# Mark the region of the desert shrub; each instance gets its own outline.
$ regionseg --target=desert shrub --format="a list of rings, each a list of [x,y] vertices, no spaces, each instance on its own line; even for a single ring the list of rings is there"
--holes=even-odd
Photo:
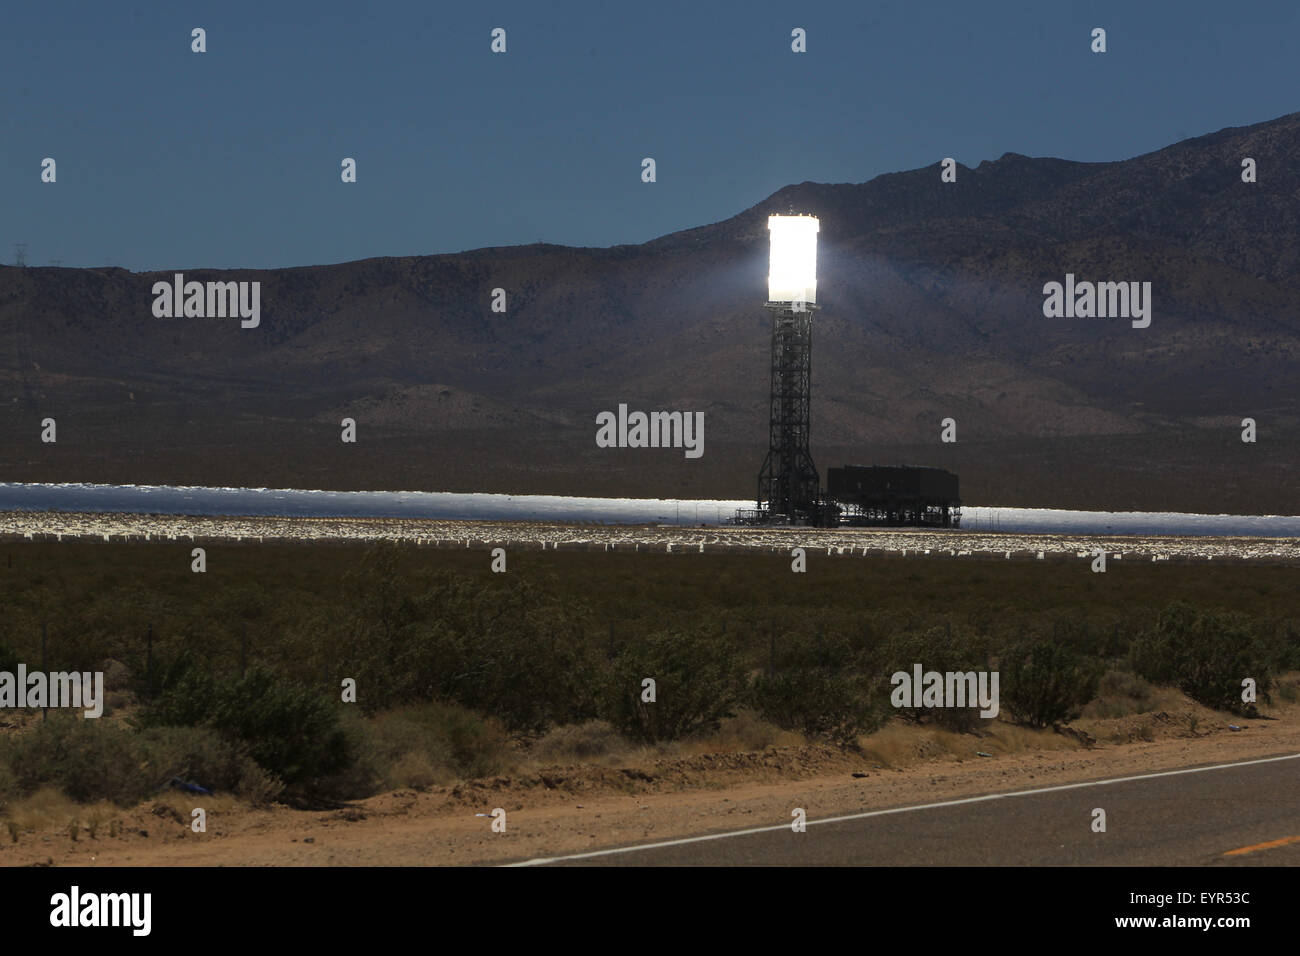
[[[745,691],[744,680],[733,645],[724,639],[675,631],[665,631],[630,641],[621,648],[611,665],[612,674],[606,681],[602,716],[628,738],[649,743],[679,739],[697,731],[716,729],[720,718],[728,716]],[[656,702],[642,701],[644,678],[655,679]]]
[[[540,763],[560,763],[572,761],[592,761],[620,754],[627,749],[627,742],[607,720],[593,720],[581,723],[555,727],[533,745],[529,752],[529,757]]]
[[[156,645],[151,660],[143,653],[129,655],[126,665],[130,675],[128,685],[140,700],[148,701],[195,680],[198,671],[209,671],[211,666],[188,647],[170,648]],[[174,695],[168,706],[174,706],[181,702]]]
[[[230,740],[243,742],[252,760],[284,782],[287,793],[312,793],[313,785],[350,767],[358,758],[355,746],[340,725],[339,705],[320,692],[278,679],[273,673],[257,666],[244,677],[215,678],[193,667],[171,681],[162,693],[137,717],[141,727],[202,726],[211,728]]]
[[[780,672],[773,675],[760,674],[755,679],[750,693],[753,705],[761,716],[782,728],[795,731],[814,738],[823,738],[840,745],[851,743],[859,734],[871,733],[883,724],[888,715],[881,705],[884,696],[877,693],[877,681],[862,674],[833,674],[819,669],[800,669]]]
[[[384,769],[385,782],[392,787],[410,787],[424,789],[434,784],[446,782],[455,776],[451,751],[446,735],[437,733],[412,712],[420,705],[406,705],[370,717],[373,743],[377,757]]]
[[[19,796],[21,792],[16,778],[9,765],[8,756],[4,747],[0,745],[0,810],[10,801]]]
[[[599,662],[579,630],[571,628],[566,615],[554,608],[524,605],[511,599],[504,615],[485,624],[483,630],[437,628],[430,643],[431,659],[442,662],[430,682],[435,696],[451,699],[473,710],[493,715],[513,730],[541,731],[551,724],[572,722],[596,717]]]
[[[1294,703],[1300,699],[1300,682],[1293,678],[1278,680],[1275,689],[1277,696],[1287,703]]]
[[[383,778],[385,789],[391,790],[410,789],[424,791],[434,786],[448,781],[449,777],[444,767],[436,766],[426,754],[412,751],[400,754],[386,765]]]
[[[1111,659],[1124,657],[1128,650],[1130,640],[1117,621],[1104,622],[1090,619],[1075,611],[1054,614],[1048,625],[1052,643],[1065,647],[1081,656],[1096,659]],[[1022,636],[1010,643],[1024,643],[1026,639]],[[1047,630],[1041,630],[1042,637],[1048,638]]]
[[[1101,663],[1049,639],[1016,644],[1002,653],[999,665],[1001,703],[1018,722],[1034,727],[1047,727],[1076,718],[1084,706],[1095,696],[1101,675]]]
[[[211,697],[215,690],[217,682],[204,663],[188,650],[183,650],[171,655],[158,655],[150,668],[142,667],[134,672],[137,687],[148,704],[137,717],[136,723],[140,726],[196,726],[202,723],[211,706]]]
[[[153,728],[138,734],[117,723],[56,712],[25,733],[5,742],[3,757],[17,793],[29,794],[43,787],[53,787],[73,800],[84,803],[107,799],[122,806],[129,806],[165,788],[173,777],[180,777],[212,790],[239,793],[254,780],[256,765],[242,749],[208,728]]]
[[[458,777],[470,778],[487,776],[503,772],[510,766],[510,755],[506,734],[499,723],[452,702],[433,701],[396,708],[378,715],[371,720],[373,746],[390,772],[403,762],[409,772],[423,772],[430,782],[441,782]]]
[[[236,792],[255,806],[264,806],[273,802],[284,792],[284,784],[278,777],[262,768],[253,761],[249,759],[237,784]]]
[[[229,740],[213,729],[204,727],[156,727],[140,731],[138,737],[143,765],[153,772],[154,782],[160,785],[175,777],[194,782],[211,791],[244,794],[244,785],[253,780],[256,763],[241,743]]]
[[[989,670],[988,639],[962,629],[936,626],[923,632],[898,632],[880,646],[876,656],[878,673],[891,676],[901,672],[912,677],[914,665],[920,663],[924,673],[933,671],[942,674],[950,672],[968,673]],[[900,709],[903,715],[917,721],[928,721],[955,732],[969,732],[981,726],[980,706],[925,708],[920,701],[913,701],[910,707]]]
[[[353,705],[344,705],[334,709],[340,741],[338,749],[346,755],[346,759],[312,778],[306,786],[286,787],[286,801],[306,804],[362,798],[379,792],[385,779],[387,769],[377,746],[373,725]]]
[[[1189,605],[1179,602],[1168,606],[1161,613],[1154,627],[1142,630],[1130,645],[1129,660],[1133,671],[1152,683],[1164,685],[1176,685],[1178,681],[1177,653],[1175,645],[1183,635],[1194,629],[1198,613]]]
[[[719,752],[746,752],[761,751],[780,744],[798,742],[790,739],[790,733],[772,722],[761,718],[751,707],[740,707],[734,715],[721,721],[718,732],[709,738]]]
[[[881,691],[880,677],[863,671],[868,665],[847,639],[785,635],[781,641],[779,654],[772,654],[772,672],[756,675],[750,688],[749,701],[760,716],[782,728],[843,745],[853,741],[858,735],[876,730],[887,718],[887,699]]]
[[[1146,712],[1153,708],[1154,701],[1153,686],[1145,679],[1127,670],[1111,669],[1105,671],[1101,676],[1094,699],[1087,704],[1082,712],[1083,716],[1102,718],[1111,718]]]
[[[589,621],[583,608],[557,599],[532,582],[517,582],[511,588],[446,573],[433,576],[413,597],[401,597],[390,580],[372,581],[376,574],[358,576],[353,586],[370,596],[360,602],[353,626],[349,669],[367,688],[364,706],[371,712],[403,704],[440,699],[452,700],[475,711],[491,714],[513,730],[541,731],[551,724],[590,719],[596,715],[596,674],[601,662],[587,640]]]
[[[1282,626],[1277,636],[1277,666],[1279,672],[1300,670],[1300,625],[1294,621],[1288,620]]]
[[[1242,614],[1200,612],[1183,602],[1169,605],[1162,613],[1154,627],[1144,631],[1133,641],[1131,659],[1135,671],[1152,682],[1174,685],[1194,700],[1208,707],[1239,713],[1248,713],[1254,708],[1241,700],[1243,678],[1254,678],[1259,696],[1265,700],[1274,682],[1278,661],[1278,651],[1262,638],[1251,620]]]
[[[1149,681],[1133,673],[1123,670],[1112,669],[1106,671],[1100,679],[1097,690],[1099,695],[1129,698],[1139,707],[1143,707],[1151,703],[1153,688]]]
[[[124,806],[131,805],[164,784],[167,778],[158,779],[152,768],[141,768],[139,743],[130,732],[112,724],[63,712],[55,712],[23,734],[8,740],[5,755],[19,792],[29,794],[43,787],[56,788],[74,801],[83,802],[105,799]]]

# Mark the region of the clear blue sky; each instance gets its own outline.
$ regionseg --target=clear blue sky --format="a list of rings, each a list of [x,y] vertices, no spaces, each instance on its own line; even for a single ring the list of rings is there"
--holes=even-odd
[[[28,265],[117,265],[136,270],[191,267],[279,267],[544,241],[592,247],[635,242],[735,215],[790,182],[856,182],[952,156],[970,166],[1008,151],[1081,160],[1123,159],[1226,126],[1247,125],[1300,109],[1300,3],[1286,2],[919,2],[912,0],[681,2],[383,2],[59,2],[6,4],[0,42],[0,259],[11,264],[16,240],[28,243]],[[1108,53],[1090,53],[1090,31],[1098,25],[1108,30]],[[340,160],[357,159],[358,183],[340,183]],[[190,29],[206,28],[208,53],[190,52]],[[493,27],[507,29],[508,53],[489,52]],[[808,53],[789,51],[793,27],[807,29]],[[56,159],[58,183],[40,183],[40,162]],[[656,159],[658,182],[641,183],[641,159]]]

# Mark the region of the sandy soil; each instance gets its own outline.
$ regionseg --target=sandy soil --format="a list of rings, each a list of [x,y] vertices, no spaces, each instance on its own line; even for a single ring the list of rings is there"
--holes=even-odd
[[[635,766],[573,765],[416,791],[396,791],[325,812],[250,808],[223,797],[194,799],[175,792],[100,822],[93,837],[83,825],[74,841],[67,823],[22,827],[16,843],[0,834],[0,865],[263,865],[456,865],[497,863],[719,831],[789,823],[792,808],[804,807],[809,819],[958,797],[1300,752],[1300,704],[1267,710],[1268,719],[1235,720],[1181,699],[1176,707],[1148,714],[1077,722],[1071,735],[1026,730],[996,721],[982,736],[960,735],[897,722],[864,741],[861,753],[807,746],[647,760]],[[190,808],[203,805],[209,814],[206,834],[189,830]],[[506,810],[506,832],[492,833],[490,815],[496,807]]]

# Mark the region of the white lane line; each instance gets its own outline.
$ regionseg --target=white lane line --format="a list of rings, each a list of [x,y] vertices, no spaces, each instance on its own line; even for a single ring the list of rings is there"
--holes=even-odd
[[[1180,775],[1205,772],[1287,760],[1300,759],[1300,753],[1295,754],[1101,780],[986,795],[920,805],[901,807],[806,821],[807,826],[858,820],[893,814],[947,807],[1002,799]],[[791,829],[789,823],[700,836],[682,838],[654,843],[614,848],[546,858],[539,858],[503,865],[509,867],[537,866],[557,862],[636,852],[640,851]]]

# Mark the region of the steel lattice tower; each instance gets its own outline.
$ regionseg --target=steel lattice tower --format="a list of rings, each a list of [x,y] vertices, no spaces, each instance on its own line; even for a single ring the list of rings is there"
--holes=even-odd
[[[767,306],[773,315],[770,394],[769,449],[758,476],[758,508],[770,515],[784,515],[793,520],[812,518],[817,508],[820,480],[810,452],[811,334],[813,305],[804,303],[769,302]]]

